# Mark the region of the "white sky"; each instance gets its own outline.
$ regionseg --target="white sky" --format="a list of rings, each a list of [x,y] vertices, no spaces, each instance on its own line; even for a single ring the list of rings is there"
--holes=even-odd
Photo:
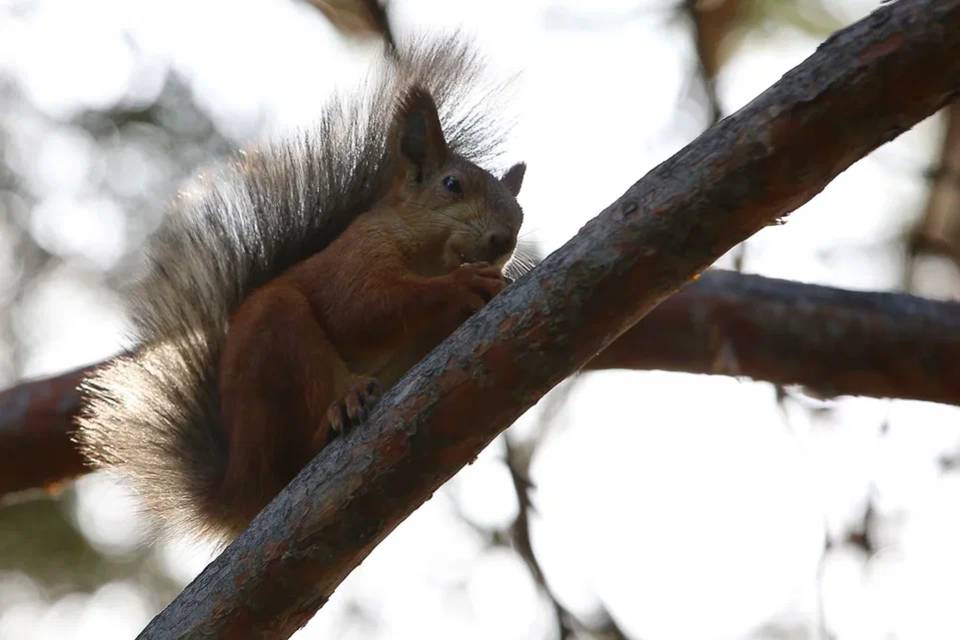
[[[832,416],[819,418],[789,400],[786,421],[768,385],[674,374],[621,372],[592,375],[576,389],[559,428],[533,464],[539,511],[533,538],[552,585],[570,608],[587,613],[599,598],[627,630],[644,639],[746,638],[774,620],[817,638],[817,573],[825,526],[835,536],[854,520],[872,490],[885,515],[898,514],[888,548],[867,563],[851,549],[833,554],[826,566],[824,596],[830,626],[842,638],[956,638],[960,633],[955,603],[960,592],[960,478],[938,474],[935,459],[960,445],[960,410],[919,403],[843,399]],[[529,167],[521,198],[529,224],[524,234],[552,251],[642,175],[698,134],[700,123],[678,109],[678,96],[688,80],[691,51],[682,25],[658,11],[590,28],[576,28],[569,15],[627,15],[639,2],[470,2],[395,0],[393,14],[398,32],[460,28],[475,36],[496,75],[521,74],[516,84],[516,125],[504,162],[524,159]],[[311,9],[274,0],[184,2],[103,1],[80,2],[46,2],[30,18],[0,24],[0,66],[13,73],[34,102],[54,117],[114,103],[133,83],[142,100],[156,94],[169,67],[183,71],[219,124],[242,140],[263,112],[277,131],[310,123],[334,82],[354,78],[363,68]],[[515,509],[498,442],[383,543],[297,638],[531,638],[549,627],[549,615],[519,559],[502,550],[485,550],[454,514],[454,505],[480,525],[504,525]],[[762,231],[747,248],[747,271],[861,289],[898,287],[899,273],[878,244],[899,234],[923,200],[924,186],[915,169],[928,163],[941,130],[929,121],[847,172],[785,225]],[[122,253],[122,213],[83,195],[90,141],[54,132],[24,157],[51,195],[34,214],[32,232],[42,244],[106,268]],[[56,273],[22,310],[21,335],[30,345],[29,374],[49,373],[106,356],[119,346],[123,323],[118,300],[73,272]],[[0,614],[0,638],[128,638],[153,615],[134,585],[110,584],[91,596],[69,596],[48,607],[42,594],[10,589],[22,602]],[[792,30],[770,29],[753,35],[719,80],[719,93],[728,112],[742,105],[814,50],[817,39]],[[108,480],[85,478],[76,515],[80,528],[106,550],[140,542],[128,504]],[[160,560],[186,581],[204,566],[204,551],[169,544],[158,551]],[[130,40],[154,62],[148,70],[133,74]],[[845,22],[859,18],[875,3],[851,0],[843,4]],[[375,617],[364,625],[348,618],[357,603]]]

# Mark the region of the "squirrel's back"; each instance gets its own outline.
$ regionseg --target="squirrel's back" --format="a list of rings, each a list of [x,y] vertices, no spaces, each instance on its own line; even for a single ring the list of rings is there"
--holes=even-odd
[[[230,511],[215,499],[227,460],[226,433],[219,427],[218,366],[230,316],[249,293],[295,264],[322,250],[382,195],[386,187],[386,139],[395,109],[411,87],[426,88],[437,105],[447,142],[453,152],[477,164],[492,158],[500,139],[480,103],[490,95],[483,92],[477,56],[457,38],[417,42],[385,55],[377,74],[351,96],[335,98],[324,108],[320,121],[309,133],[238,155],[221,170],[200,176],[176,198],[172,211],[148,246],[149,272],[131,293],[131,311],[138,347],[93,374],[83,385],[85,408],[76,437],[84,456],[95,465],[116,468],[131,479],[149,510],[173,527],[215,536],[244,527],[247,517]]]

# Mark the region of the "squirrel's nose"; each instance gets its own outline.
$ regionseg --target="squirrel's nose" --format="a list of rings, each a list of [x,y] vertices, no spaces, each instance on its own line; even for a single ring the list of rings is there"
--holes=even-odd
[[[485,237],[485,242],[489,258],[491,262],[503,256],[513,249],[513,235],[502,229],[488,231]]]

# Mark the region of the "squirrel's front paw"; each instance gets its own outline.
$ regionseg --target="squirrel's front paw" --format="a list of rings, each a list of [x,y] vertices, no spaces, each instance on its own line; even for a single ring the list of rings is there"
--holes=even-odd
[[[361,378],[351,386],[345,395],[339,400],[333,403],[326,412],[326,420],[332,433],[331,435],[344,433],[365,420],[370,410],[379,398],[382,392],[379,382],[373,378]]]
[[[465,263],[459,267],[450,275],[457,287],[460,311],[468,316],[478,311],[507,285],[500,268],[485,262]]]

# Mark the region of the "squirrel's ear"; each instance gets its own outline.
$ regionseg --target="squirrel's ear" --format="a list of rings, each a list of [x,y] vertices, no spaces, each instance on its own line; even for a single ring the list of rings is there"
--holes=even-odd
[[[409,92],[400,105],[396,116],[394,140],[400,157],[413,165],[416,178],[419,182],[428,174],[438,169],[447,160],[448,148],[442,130],[436,106],[430,94],[423,87],[415,86]]]
[[[526,169],[526,164],[522,162],[514,165],[502,176],[501,181],[515,198],[519,194]]]

